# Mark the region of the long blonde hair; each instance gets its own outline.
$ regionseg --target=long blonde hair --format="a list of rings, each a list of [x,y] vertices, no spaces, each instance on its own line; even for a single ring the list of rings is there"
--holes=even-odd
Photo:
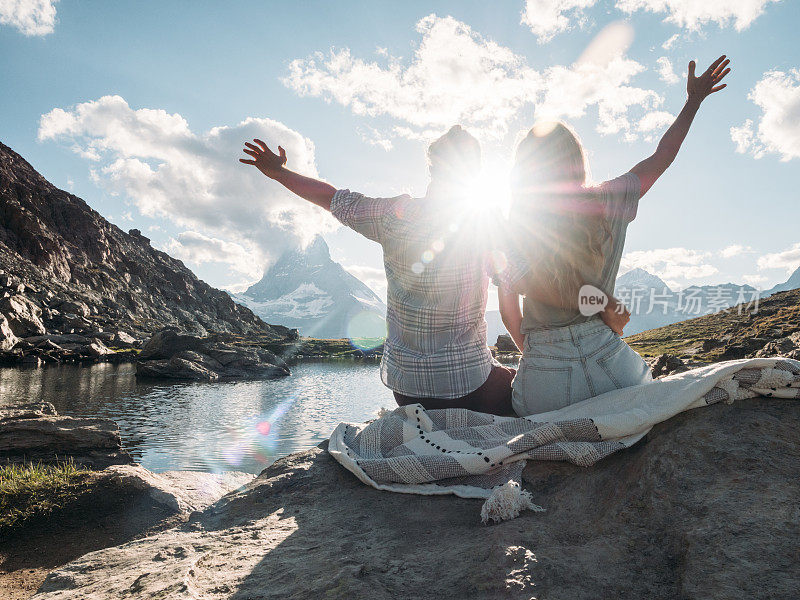
[[[600,207],[586,188],[587,172],[583,149],[575,133],[562,122],[535,124],[517,147],[511,185],[514,244],[532,266],[538,281],[551,286],[564,303],[577,302],[579,286],[600,278],[604,262],[603,243],[610,238],[610,229]]]

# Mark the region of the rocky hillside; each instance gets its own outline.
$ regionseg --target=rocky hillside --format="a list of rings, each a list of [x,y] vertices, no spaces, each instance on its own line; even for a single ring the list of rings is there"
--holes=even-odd
[[[89,334],[112,330],[141,338],[169,324],[202,336],[209,332],[223,332],[279,339],[289,334],[286,328],[267,325],[248,309],[237,304],[225,293],[202,282],[180,261],[151,247],[149,240],[136,230],[126,233],[110,223],[81,199],[52,185],[18,154],[0,142],[0,350],[8,350],[15,345],[14,339],[50,333],[63,334]]]
[[[800,288],[789,291],[776,293],[757,303],[738,305],[726,311],[676,323],[627,337],[626,341],[643,356],[658,356],[666,353],[696,361],[709,362],[755,356],[783,355],[800,359]]]

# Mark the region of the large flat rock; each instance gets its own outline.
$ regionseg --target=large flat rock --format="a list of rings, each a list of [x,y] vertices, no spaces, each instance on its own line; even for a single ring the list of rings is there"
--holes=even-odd
[[[524,475],[535,500],[548,510],[490,526],[479,524],[480,502],[447,496],[427,497],[380,492],[362,485],[319,448],[280,459],[241,491],[230,494],[179,527],[136,541],[86,555],[50,574],[35,599],[88,598],[373,598],[531,598],[572,600],[606,598],[795,598],[800,585],[797,544],[800,527],[800,436],[800,402],[760,398],[731,406],[716,405],[684,413],[656,427],[643,442],[590,468],[554,463],[530,464]]]
[[[52,462],[70,460],[78,464],[93,468],[101,469],[111,465],[128,464],[133,463],[133,458],[122,448],[118,425],[112,420],[93,418],[78,418],[44,413],[32,405],[31,409],[10,407],[0,411],[0,463],[29,462]]]

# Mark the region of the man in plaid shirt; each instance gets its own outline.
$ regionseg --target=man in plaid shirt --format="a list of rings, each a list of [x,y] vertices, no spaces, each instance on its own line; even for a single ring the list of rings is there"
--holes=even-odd
[[[385,199],[372,198],[347,190],[337,190],[327,183],[300,175],[285,168],[286,153],[279,145],[277,156],[260,139],[246,145],[244,152],[254,158],[239,161],[252,165],[296,194],[330,211],[341,223],[382,245],[388,286],[387,303],[388,334],[381,366],[382,382],[393,391],[399,405],[420,402],[428,409],[458,407],[496,414],[511,414],[511,383],[516,371],[497,364],[487,346],[485,312],[488,292],[491,227],[487,220],[490,215],[465,209],[481,161],[478,141],[458,125],[430,146],[428,152],[431,180],[425,197],[416,199],[406,195]]]

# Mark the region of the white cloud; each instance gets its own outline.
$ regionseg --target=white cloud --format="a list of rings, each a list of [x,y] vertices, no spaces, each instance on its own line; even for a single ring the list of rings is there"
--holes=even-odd
[[[800,243],[796,243],[785,250],[780,252],[767,254],[760,257],[757,262],[758,268],[762,270],[767,269],[784,269],[790,273],[800,266]]]
[[[181,115],[155,109],[132,109],[120,96],[106,96],[97,100],[83,103],[67,110],[57,108],[41,117],[39,140],[59,139],[84,156],[95,155],[97,164],[90,172],[92,179],[114,193],[124,195],[146,216],[167,219],[175,224],[201,234],[252,249],[256,263],[262,266],[273,256],[292,246],[308,242],[317,234],[337,228],[335,221],[321,210],[295,197],[276,183],[268,180],[254,168],[238,162],[243,142],[256,137],[275,147],[280,143],[286,150],[290,167],[305,174],[316,175],[313,143],[281,123],[267,119],[249,118],[234,126],[215,127],[206,132],[194,133]],[[221,262],[232,258],[233,254],[218,247]],[[239,257],[230,264],[241,265]]]
[[[637,129],[642,132],[651,132],[663,129],[672,124],[676,119],[675,115],[665,111],[653,111],[646,114],[639,122],[637,126]]]
[[[53,32],[56,18],[56,10],[55,5],[59,0],[0,0],[0,25],[11,25],[27,36],[43,36]]]
[[[662,45],[662,49],[666,50],[670,50],[676,44],[681,35],[676,33],[666,40]]]
[[[662,81],[670,85],[677,83],[681,80],[674,71],[673,65],[668,57],[663,56],[657,59],[658,74]]]
[[[521,22],[529,27],[537,38],[539,43],[544,43],[550,40],[557,34],[572,28],[576,24],[581,25],[586,21],[585,10],[595,4],[597,0],[526,0],[522,13]]]
[[[714,23],[721,27],[733,25],[737,31],[742,31],[751,25],[753,21],[763,13],[767,5],[780,0],[616,0],[616,7],[625,12],[631,13],[639,10],[643,10],[655,13],[666,13],[665,21],[692,31],[699,30],[705,25]]]
[[[366,127],[366,129],[359,128],[357,131],[361,140],[370,145],[373,146],[379,147],[388,152],[393,148],[393,144],[390,138],[386,136],[373,127]]]
[[[386,300],[388,285],[384,269],[360,265],[348,265],[343,267],[354,276],[360,280],[373,290],[377,295]]]
[[[645,67],[624,55],[633,33],[629,26],[614,24],[599,34],[578,62],[567,66],[555,66],[541,72],[529,67],[524,58],[473,31],[469,26],[453,18],[429,15],[418,22],[417,31],[423,36],[410,61],[394,57],[372,62],[354,57],[349,49],[333,50],[327,55],[317,53],[310,58],[293,60],[283,84],[302,96],[316,96],[348,106],[355,114],[373,117],[385,114],[400,122],[383,134],[419,139],[430,138],[455,123],[462,123],[481,136],[495,138],[505,135],[511,123],[533,104],[537,118],[582,117],[590,107],[597,107],[599,118],[598,131],[607,134],[623,132],[628,138],[636,137],[634,111],[651,111],[663,104],[663,98],[652,90],[632,86],[631,82]]]
[[[441,18],[431,15],[417,22],[416,30],[423,36],[409,65],[404,67],[399,58],[391,57],[385,60],[386,66],[353,57],[349,49],[331,50],[327,57],[318,52],[312,58],[292,60],[284,84],[302,96],[319,96],[350,107],[355,114],[372,116],[386,114],[419,129],[429,127],[441,128],[460,122],[493,130],[503,130],[506,123],[536,91],[539,85],[539,75],[524,65],[521,58],[508,49],[482,37],[465,24],[450,17]]]
[[[728,246],[720,251],[720,256],[724,258],[733,258],[733,257],[745,254],[749,254],[753,252],[752,247],[738,244],[734,244]]]
[[[736,143],[738,153],[750,153],[757,159],[768,153],[780,154],[783,161],[800,158],[800,69],[792,69],[788,73],[780,71],[768,71],[750,92],[748,98],[761,109],[762,114],[756,126],[751,119],[747,119],[742,126],[730,128],[731,139]]]
[[[204,235],[194,231],[184,231],[175,238],[170,238],[164,249],[173,256],[193,265],[199,265],[207,263],[221,263],[229,265],[232,269],[248,278],[250,283],[257,281],[263,275],[264,265],[258,258],[259,254],[252,246],[248,249],[239,244]]]
[[[637,131],[643,134],[644,140],[648,142],[654,142],[663,132],[670,125],[674,122],[676,117],[670,113],[665,111],[651,111],[642,117],[639,121],[636,127]]]
[[[620,272],[626,272],[638,267],[658,276],[664,280],[670,287],[679,286],[687,281],[700,279],[711,276],[718,272],[717,268],[707,262],[711,255],[710,253],[704,253],[680,247],[657,249],[643,251],[635,251],[627,253],[622,257]]]

